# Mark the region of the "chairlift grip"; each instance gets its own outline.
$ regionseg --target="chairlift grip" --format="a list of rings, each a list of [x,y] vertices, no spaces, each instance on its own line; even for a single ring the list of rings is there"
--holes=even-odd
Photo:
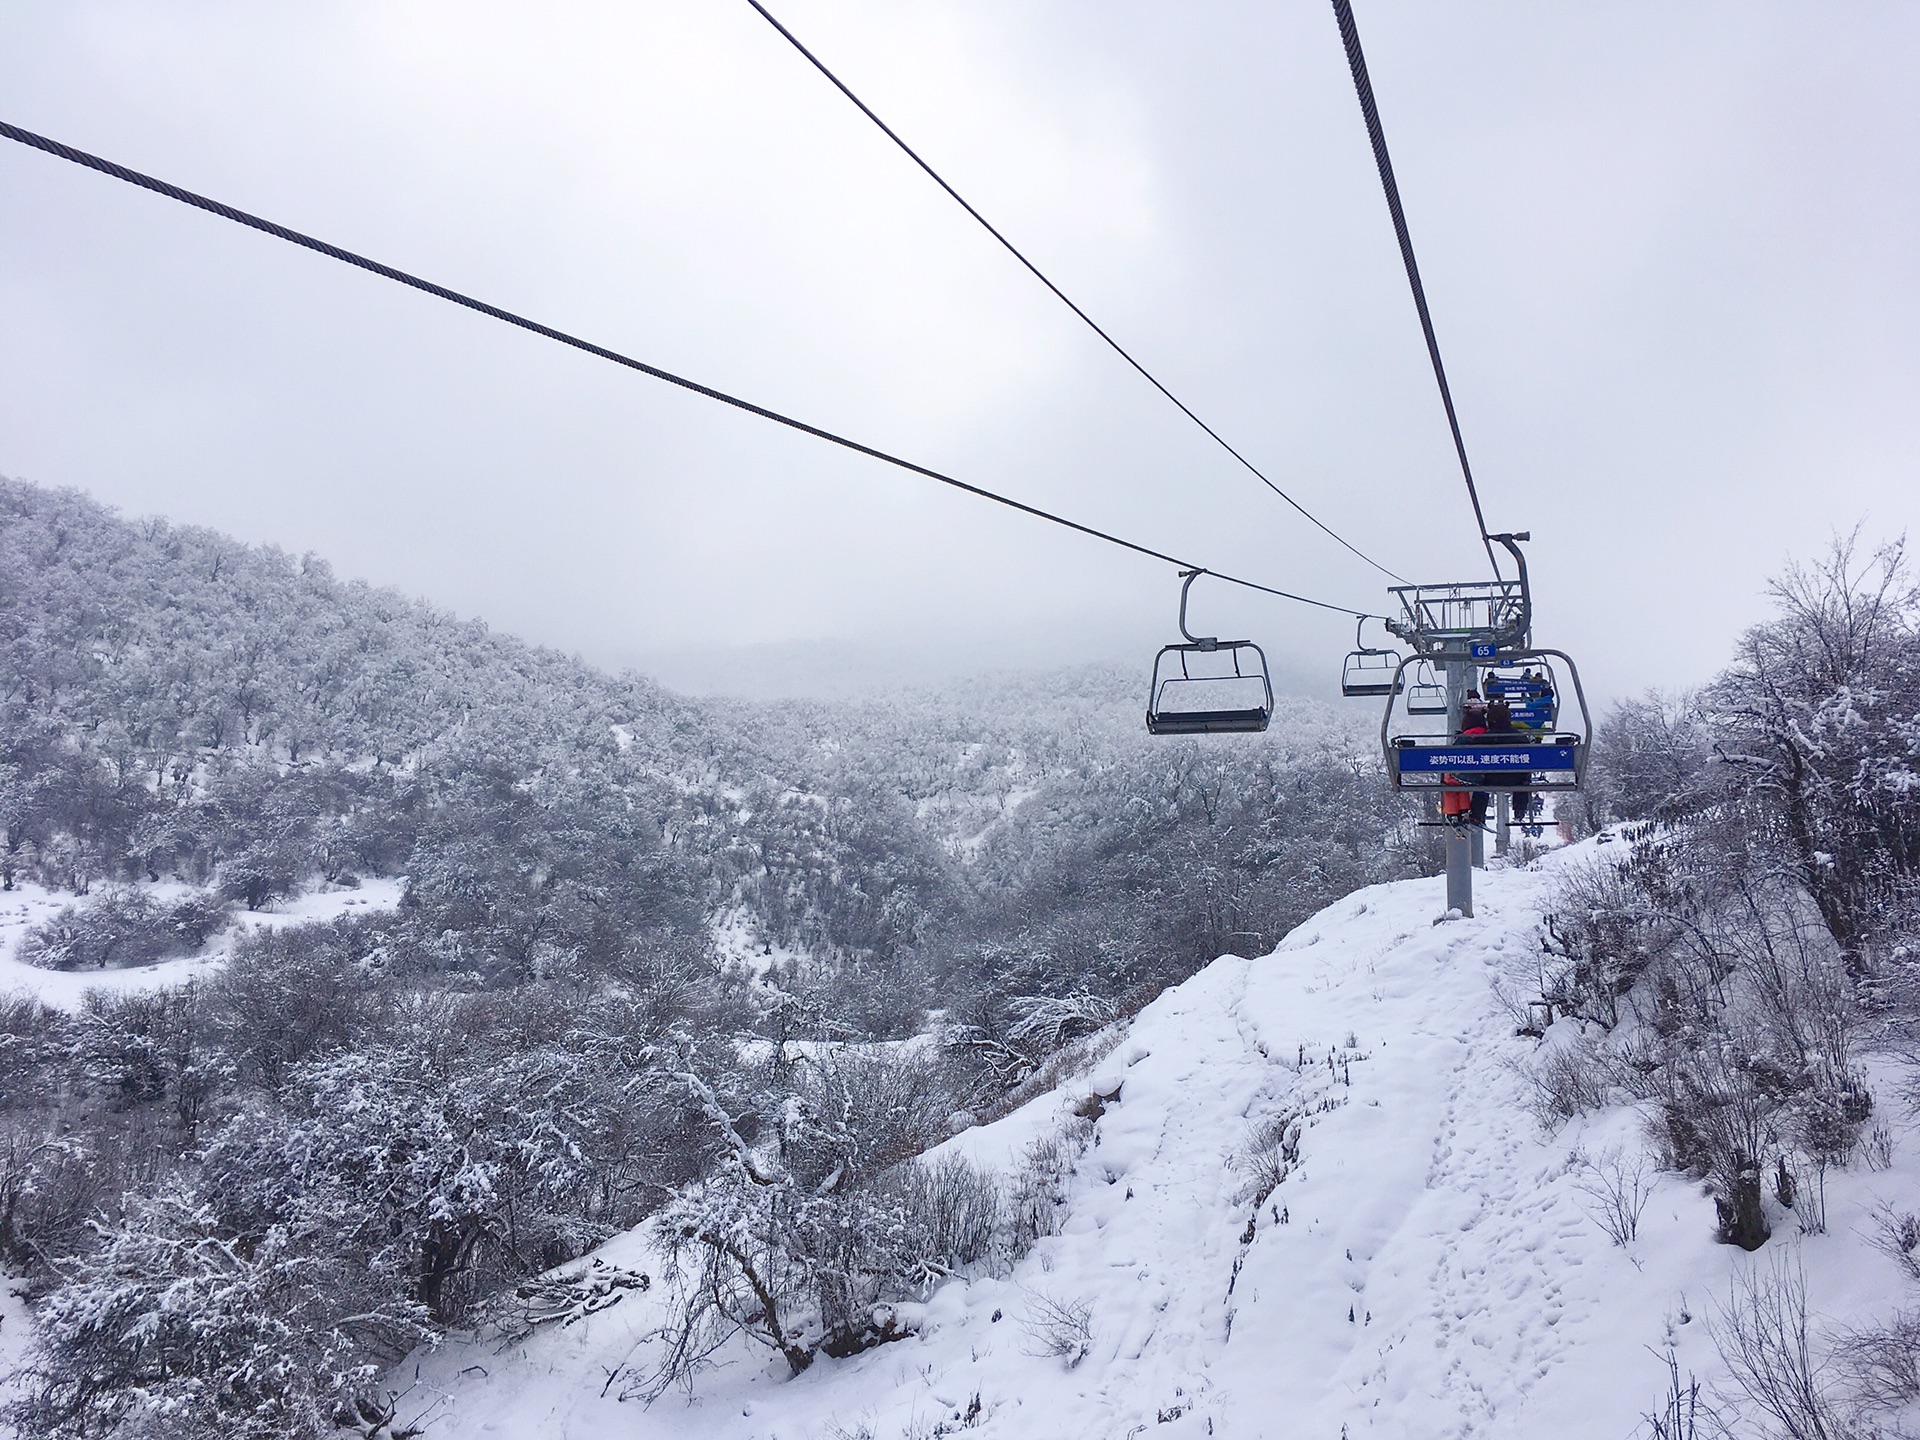
[[[1402,658],[1395,670],[1392,687],[1388,694],[1382,717],[1380,732],[1381,751],[1384,756],[1391,742],[1390,731],[1395,698],[1403,693],[1402,676],[1407,667],[1417,657],[1408,656]]]

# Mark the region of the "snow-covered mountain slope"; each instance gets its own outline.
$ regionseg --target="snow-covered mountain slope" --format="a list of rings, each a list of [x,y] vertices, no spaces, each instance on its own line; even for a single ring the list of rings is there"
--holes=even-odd
[[[1537,987],[1537,924],[1556,869],[1580,860],[1587,846],[1478,878],[1478,918],[1438,923],[1443,882],[1428,879],[1366,889],[1326,909],[1262,960],[1223,959],[1148,1007],[1097,1072],[952,1143],[983,1159],[1003,1159],[1094,1093],[1118,1087],[1072,1177],[1061,1225],[1005,1278],[952,1282],[932,1296],[917,1336],[841,1361],[822,1359],[795,1380],[768,1351],[737,1341],[687,1396],[672,1391],[650,1407],[617,1400],[623,1376],[645,1368],[662,1287],[505,1349],[479,1341],[449,1344],[396,1370],[402,1418],[422,1414],[434,1440],[614,1436],[777,1440],[977,1434],[983,1437],[1538,1437],[1625,1440],[1661,1401],[1665,1345],[1706,1381],[1722,1373],[1706,1323],[1737,1268],[1801,1257],[1814,1310],[1856,1318],[1893,1309],[1902,1282],[1862,1236],[1875,1197],[1915,1193],[1912,1163],[1833,1178],[1828,1235],[1800,1237],[1788,1217],[1756,1257],[1714,1243],[1712,1203],[1680,1176],[1659,1176],[1634,1244],[1616,1248],[1591,1214],[1578,1155],[1637,1140],[1638,1115],[1623,1106],[1546,1139],[1528,1117],[1523,1069],[1538,1042],[1517,1035],[1494,990]],[[1256,1138],[1304,1119],[1291,1172],[1256,1206]],[[603,1250],[607,1260],[658,1272],[642,1232]],[[1086,1315],[1085,1354],[1067,1333],[1075,1312]]]

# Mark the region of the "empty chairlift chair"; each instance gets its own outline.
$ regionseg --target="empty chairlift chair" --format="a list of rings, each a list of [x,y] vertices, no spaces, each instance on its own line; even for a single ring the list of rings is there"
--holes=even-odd
[[[1356,626],[1355,649],[1346,656],[1342,669],[1341,692],[1344,697],[1383,697],[1398,693],[1402,668],[1402,656],[1398,650],[1365,647],[1361,635],[1366,616],[1358,616]]]
[[[1417,662],[1411,678],[1406,681],[1404,687],[1406,709],[1409,714],[1426,716],[1445,715],[1448,709],[1446,686],[1437,676],[1430,662],[1423,660]]]
[[[1165,645],[1156,657],[1146,716],[1147,730],[1156,735],[1264,732],[1273,712],[1273,694],[1263,650],[1252,641],[1193,636],[1186,626],[1186,599],[1193,580],[1206,571],[1197,570],[1182,573],[1180,628],[1185,642]]]

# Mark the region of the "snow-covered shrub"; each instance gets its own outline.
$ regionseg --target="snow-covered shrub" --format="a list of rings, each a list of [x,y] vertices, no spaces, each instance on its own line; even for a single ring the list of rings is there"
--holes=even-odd
[[[201,985],[192,980],[183,985],[152,991],[121,994],[89,989],[72,1024],[71,1056],[74,1064],[88,1084],[122,1107],[161,1101],[170,1106],[179,1129],[191,1138],[205,1106],[231,1076],[231,1065],[211,1046]]]
[[[1289,1108],[1265,1119],[1253,1128],[1244,1153],[1244,1163],[1248,1173],[1242,1198],[1257,1208],[1275,1189],[1287,1179],[1299,1162],[1299,1151],[1306,1124],[1305,1116],[1299,1111]]]
[[[661,1358],[652,1373],[627,1392],[651,1396],[686,1378],[726,1336],[743,1332],[781,1353],[793,1374],[807,1368],[818,1353],[843,1356],[905,1335],[896,1302],[921,1298],[941,1280],[969,1269],[1001,1263],[1012,1244],[998,1181],[955,1156],[928,1163],[901,1151],[937,1139],[945,1121],[934,1106],[905,1105],[906,1114],[887,1114],[885,1077],[902,1072],[901,1060],[843,1057],[765,1072],[743,1071],[682,1041],[660,1060],[665,1073],[719,1142],[717,1161],[704,1179],[683,1189],[657,1216],[658,1232],[668,1244],[676,1299]]]
[[[71,1135],[61,1135],[56,1125],[39,1118],[0,1113],[0,1260],[14,1265],[68,1252],[81,1238],[87,1221],[93,1216],[99,1190],[85,1145]]]
[[[1593,1038],[1581,1032],[1555,1034],[1521,1070],[1528,1085],[1528,1107],[1536,1125],[1549,1134],[1581,1115],[1605,1105],[1611,1096],[1616,1070],[1610,1058]]]
[[[904,1160],[919,1155],[946,1137],[955,1102],[946,1073],[935,1056],[924,1050],[881,1050],[852,1046],[839,1046],[816,1051],[792,1068],[791,1083],[796,1096],[820,1119],[845,1135],[851,1164],[862,1175],[875,1175]]]
[[[565,1328],[620,1303],[628,1294],[651,1289],[650,1275],[596,1258],[585,1264],[575,1265],[523,1282],[490,1308],[482,1332],[497,1340],[515,1344],[547,1324]]]
[[[1710,736],[1700,714],[1696,696],[1686,693],[1672,695],[1650,690],[1645,696],[1617,702],[1599,722],[1582,805],[1596,824],[1654,819],[1671,819],[1690,814],[1711,794],[1713,757]]]
[[[1670,1068],[1673,1091],[1651,1123],[1650,1130],[1667,1166],[1707,1181],[1716,1206],[1721,1241],[1756,1250],[1772,1234],[1763,1203],[1763,1182],[1775,1153],[1779,1099],[1751,1033],[1724,1031],[1700,1036],[1696,1048]]]
[[[1786,1440],[1842,1440],[1854,1432],[1845,1419],[1837,1392],[1836,1377],[1817,1354],[1809,1323],[1804,1275],[1797,1262],[1776,1256],[1770,1265],[1752,1265],[1736,1271],[1731,1291],[1708,1325],[1736,1388],[1722,1399],[1730,1411],[1760,1412],[1761,1420]]]
[[[331,1217],[316,1212],[254,1232],[235,1232],[192,1190],[176,1185],[135,1203],[120,1222],[100,1227],[98,1249],[63,1266],[62,1282],[40,1306],[36,1383],[18,1416],[30,1433],[50,1437],[114,1435],[290,1440],[329,1433],[337,1423],[366,1424],[386,1413],[375,1389],[379,1359],[393,1360],[429,1336],[422,1308],[392,1294],[341,1240]]]
[[[27,933],[18,952],[23,961],[46,968],[67,970],[146,965],[169,956],[195,953],[226,923],[225,907],[206,896],[191,894],[173,902],[157,902],[143,889],[115,886],[87,903],[68,906]]]
[[[1028,1353],[1037,1357],[1061,1358],[1071,1370],[1090,1352],[1092,1345],[1092,1304],[1077,1298],[1058,1298],[1036,1291],[1027,1291],[1025,1312],[1019,1321],[1028,1342]]]
[[[1670,874],[1666,848],[1658,843],[1636,843],[1625,864],[1607,857],[1563,871],[1549,906],[1543,950],[1541,998],[1558,1014],[1583,1018],[1610,1029],[1620,1023],[1622,1002],[1650,966],[1679,940],[1683,929],[1672,905],[1678,880]]]
[[[241,1204],[265,1223],[311,1194],[329,1195],[342,1231],[352,1232],[436,1319],[450,1322],[489,1287],[552,1268],[609,1237],[617,1222],[637,1219],[631,1198],[605,1194],[619,1147],[644,1140],[617,1113],[630,1104],[612,1078],[586,1058],[551,1045],[514,1054],[436,1055],[398,1039],[365,1049],[336,1051],[291,1066],[282,1085],[279,1108],[259,1108],[229,1124],[209,1147],[207,1164],[225,1204]]]
[[[1093,1137],[1093,1122],[1077,1117],[1031,1142],[1009,1184],[1008,1215],[1011,1254],[1024,1255],[1039,1238],[1055,1233],[1068,1180]]]
[[[1668,1373],[1668,1381],[1659,1409],[1643,1416],[1648,1440],[1706,1440],[1710,1436],[1724,1436],[1725,1430],[1712,1406],[1703,1399],[1700,1381],[1690,1374],[1686,1380],[1682,1380],[1676,1351],[1670,1343],[1663,1357]]]
[[[1895,1262],[1912,1281],[1920,1282],[1920,1214],[1910,1211],[1902,1211],[1890,1205],[1884,1205],[1875,1212],[1875,1230],[1873,1241],[1875,1247]]]
[[[1118,1018],[1118,1009],[1112,1001],[1082,991],[1062,996],[1041,995],[1016,997],[1010,1005],[1014,1022],[1007,1029],[1007,1042],[1011,1047],[1044,1055],[1060,1048],[1071,1039],[1100,1030]]]
[[[348,1042],[368,1021],[376,998],[369,962],[381,936],[368,921],[341,921],[328,924],[248,931],[235,941],[227,963],[206,982],[211,1020],[225,1050],[245,1080],[277,1092],[290,1067]]]
[[[970,1100],[990,1116],[1002,1114],[1060,1083],[1068,1074],[1096,1061],[1100,1047],[1112,1048],[1122,1033],[1114,1022],[1149,1003],[1156,993],[1139,992],[1116,1001],[1081,990],[1059,996],[1021,995],[993,999],[973,1010],[973,1022],[951,1025],[942,1039],[963,1073],[972,1072]]]
[[[1575,1184],[1588,1203],[1588,1213],[1617,1246],[1625,1247],[1637,1238],[1637,1227],[1652,1193],[1652,1174],[1646,1155],[1615,1145],[1595,1156],[1579,1155],[1579,1171]]]
[[[1702,705],[1741,820],[1759,845],[1774,855],[1811,900],[1854,976],[1863,974],[1890,895],[1920,874],[1920,729],[1920,597],[1899,542],[1862,556],[1854,536],[1840,538],[1814,566],[1792,566],[1771,586],[1777,614],[1743,636],[1735,663],[1703,694]]]
[[[947,1155],[931,1160],[909,1160],[876,1178],[874,1190],[893,1201],[900,1212],[912,1218],[899,1279],[911,1286],[924,1287],[978,1265],[992,1266],[1009,1260],[1006,1198],[1001,1180],[959,1156]]]
[[[1845,1333],[1836,1347],[1835,1358],[1851,1399],[1869,1413],[1894,1413],[1920,1400],[1920,1311],[1900,1311],[1885,1322]]]
[[[56,1096],[67,1051],[65,1016],[25,991],[0,993],[0,1112],[47,1102]]]

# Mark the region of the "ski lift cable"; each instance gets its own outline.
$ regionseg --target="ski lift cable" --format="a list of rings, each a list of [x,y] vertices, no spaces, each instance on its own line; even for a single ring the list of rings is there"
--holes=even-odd
[[[1052,281],[880,117],[777,18],[758,0],[747,0],[751,6],[909,158],[1031,274],[1162,395],[1248,471],[1308,521],[1362,561],[1391,578],[1407,583],[1405,578],[1365,553],[1305,508],[1200,417]]]
[[[1496,577],[1501,574],[1485,519],[1444,367],[1377,107],[1350,0],[1332,0],[1333,6],[1398,242],[1479,533]]]
[[[943,473],[673,373],[273,222],[1,120],[0,136],[104,174],[543,337],[969,494],[1185,570],[1198,570],[1233,585],[1321,609],[1356,615],[1360,611],[1196,565],[1192,562]]]

